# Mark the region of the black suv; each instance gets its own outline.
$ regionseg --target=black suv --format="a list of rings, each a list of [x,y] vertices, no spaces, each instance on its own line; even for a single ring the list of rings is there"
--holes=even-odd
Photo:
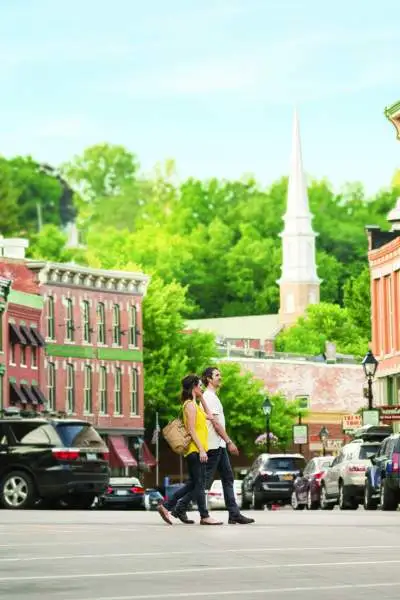
[[[108,450],[98,433],[90,424],[84,421],[63,418],[23,417],[10,409],[10,415],[5,410],[0,418],[0,502],[3,507],[9,509],[31,508],[39,499],[46,505],[51,505],[61,501],[70,508],[90,508],[95,497],[102,494],[107,488],[109,479]]]
[[[300,454],[262,454],[255,461],[243,480],[242,485],[242,504],[243,508],[249,508],[251,504],[255,510],[263,509],[264,505],[273,503],[290,504],[294,481],[304,469],[306,461],[304,457]]]

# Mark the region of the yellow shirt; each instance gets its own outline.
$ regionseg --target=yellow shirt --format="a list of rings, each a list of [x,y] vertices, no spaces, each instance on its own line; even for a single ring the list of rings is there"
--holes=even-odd
[[[208,449],[208,433],[207,422],[205,413],[202,408],[197,402],[193,401],[196,408],[195,429],[197,436],[205,451],[209,450]],[[193,452],[199,452],[197,445],[192,441],[191,441],[185,454],[185,456]],[[184,403],[183,408],[183,417],[185,426],[187,427],[187,420],[185,408],[188,402],[193,402],[189,400]]]

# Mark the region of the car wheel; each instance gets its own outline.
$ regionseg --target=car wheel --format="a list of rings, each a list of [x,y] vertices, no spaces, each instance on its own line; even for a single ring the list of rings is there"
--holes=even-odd
[[[397,510],[398,503],[397,498],[393,490],[389,488],[388,482],[386,478],[381,481],[380,496],[380,506],[381,510],[386,511],[393,511]]]
[[[61,502],[63,506],[69,509],[73,509],[84,510],[89,509],[93,504],[95,496],[93,495],[69,495],[71,496],[66,496],[61,499]]]
[[[252,498],[252,508],[255,510],[263,510],[264,506],[264,504],[262,500],[261,501],[257,494],[253,491]]]
[[[320,499],[320,508],[323,510],[333,510],[334,506],[334,503],[330,502],[328,502],[326,492],[325,486],[322,486],[321,490]]]
[[[343,483],[341,483],[343,482],[339,483],[339,490],[338,503],[340,510],[353,510],[358,508],[358,503],[354,501],[351,497],[349,497],[347,490]]]
[[[376,499],[372,498],[372,491],[371,486],[368,480],[366,480],[364,490],[364,509],[367,510],[376,510],[378,505],[378,501]]]
[[[34,503],[36,499],[36,493],[33,481],[30,475],[21,471],[12,471],[3,478],[0,487],[0,498],[2,506],[7,509],[26,509],[31,507]]]
[[[310,510],[317,510],[319,506],[319,503],[312,500],[312,497],[311,490],[308,490],[307,497],[307,509]]]
[[[299,504],[296,492],[294,490],[291,495],[291,505],[294,511],[295,510],[303,510],[305,506],[303,504]]]

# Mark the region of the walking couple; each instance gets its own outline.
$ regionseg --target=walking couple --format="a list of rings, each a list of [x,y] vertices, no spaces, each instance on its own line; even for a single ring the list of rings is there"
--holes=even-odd
[[[195,523],[187,517],[186,511],[191,500],[196,501],[200,515],[200,525],[222,525],[223,523],[211,517],[207,509],[205,490],[210,488],[216,472],[218,471],[221,479],[226,507],[229,512],[229,524],[252,524],[254,520],[241,514],[235,498],[234,487],[234,477],[228,453],[239,455],[238,449],[226,433],[223,407],[216,393],[221,384],[221,375],[219,369],[209,366],[202,374],[202,380],[206,389],[203,395],[201,384],[201,379],[196,375],[188,375],[182,381],[181,401],[183,405],[183,415],[184,423],[192,439],[185,454],[189,479],[169,500],[159,504],[158,511],[165,522],[172,525],[171,515],[186,524]]]

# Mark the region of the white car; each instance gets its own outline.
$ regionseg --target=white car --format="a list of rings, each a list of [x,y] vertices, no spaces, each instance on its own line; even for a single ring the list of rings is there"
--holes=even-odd
[[[212,484],[211,488],[207,493],[207,505],[210,510],[222,509],[226,509],[223,492],[222,484],[221,480],[215,480]],[[242,488],[241,490],[242,480],[234,480],[234,488],[236,501],[240,509],[242,506]]]

